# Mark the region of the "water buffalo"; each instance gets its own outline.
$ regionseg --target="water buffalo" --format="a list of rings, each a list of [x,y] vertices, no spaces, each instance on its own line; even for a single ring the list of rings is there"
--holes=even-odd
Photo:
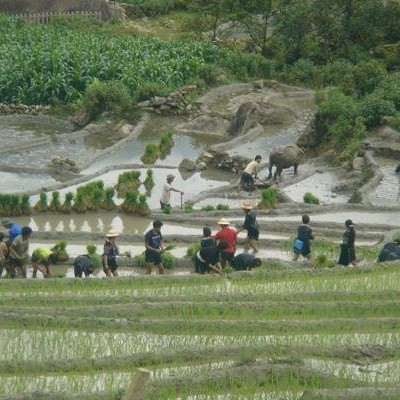
[[[274,176],[274,179],[280,178],[283,169],[290,168],[292,165],[294,168],[294,174],[297,174],[297,169],[302,157],[304,153],[302,149],[295,144],[291,144],[283,147],[276,148],[272,150],[269,156],[269,174],[268,179],[272,178],[272,169],[274,165],[276,168]]]

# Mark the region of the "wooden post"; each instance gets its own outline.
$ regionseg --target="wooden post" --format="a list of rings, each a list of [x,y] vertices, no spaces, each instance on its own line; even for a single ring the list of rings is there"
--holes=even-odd
[[[150,371],[146,369],[142,368],[138,368],[135,374],[132,376],[130,385],[123,396],[122,400],[142,400],[144,392],[144,387],[150,375]]]

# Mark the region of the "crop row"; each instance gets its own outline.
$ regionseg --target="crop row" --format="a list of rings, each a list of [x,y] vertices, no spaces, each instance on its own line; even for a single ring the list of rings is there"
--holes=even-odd
[[[88,85],[95,79],[106,82],[116,80],[120,81],[126,85],[133,95],[140,86],[151,84],[159,84],[174,89],[183,85],[196,78],[203,65],[214,58],[215,48],[209,45],[195,43],[173,42],[167,43],[148,38],[139,38],[133,35],[112,35],[100,30],[93,32],[82,32],[70,30],[64,25],[55,23],[47,25],[28,25],[20,21],[14,22],[4,16],[0,16],[0,98],[3,103],[48,104],[55,101],[72,102],[80,98]]]

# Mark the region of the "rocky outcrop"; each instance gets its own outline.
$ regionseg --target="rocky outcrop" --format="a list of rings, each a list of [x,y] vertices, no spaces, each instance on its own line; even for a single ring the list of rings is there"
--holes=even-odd
[[[183,112],[187,106],[188,102],[186,96],[197,89],[197,85],[186,85],[175,91],[166,97],[155,96],[151,99],[138,103],[138,106],[143,109],[151,109],[155,112],[160,113],[173,113],[178,114]]]
[[[76,174],[80,172],[80,170],[76,162],[67,157],[60,157],[62,156],[53,158],[49,166],[49,168],[53,168],[57,170],[61,170],[71,172],[75,174]]]
[[[293,120],[295,114],[288,108],[274,105],[262,102],[246,102],[240,105],[227,131],[229,136],[234,137],[242,135],[257,124],[265,125],[274,124],[272,125],[281,124]]]
[[[211,149],[207,152],[203,153],[199,160],[199,163],[204,163],[208,168],[212,167],[230,171],[234,173],[238,173],[244,169],[247,164],[252,160],[248,158],[236,155],[232,156],[227,153]]]

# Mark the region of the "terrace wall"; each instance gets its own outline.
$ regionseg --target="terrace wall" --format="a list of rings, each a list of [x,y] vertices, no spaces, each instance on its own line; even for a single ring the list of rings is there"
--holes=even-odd
[[[114,17],[120,20],[125,20],[125,9],[114,2],[105,0],[2,0],[0,3],[0,12],[3,12],[7,14],[19,14],[42,13],[67,13],[80,11],[101,12],[102,20],[107,20]]]

